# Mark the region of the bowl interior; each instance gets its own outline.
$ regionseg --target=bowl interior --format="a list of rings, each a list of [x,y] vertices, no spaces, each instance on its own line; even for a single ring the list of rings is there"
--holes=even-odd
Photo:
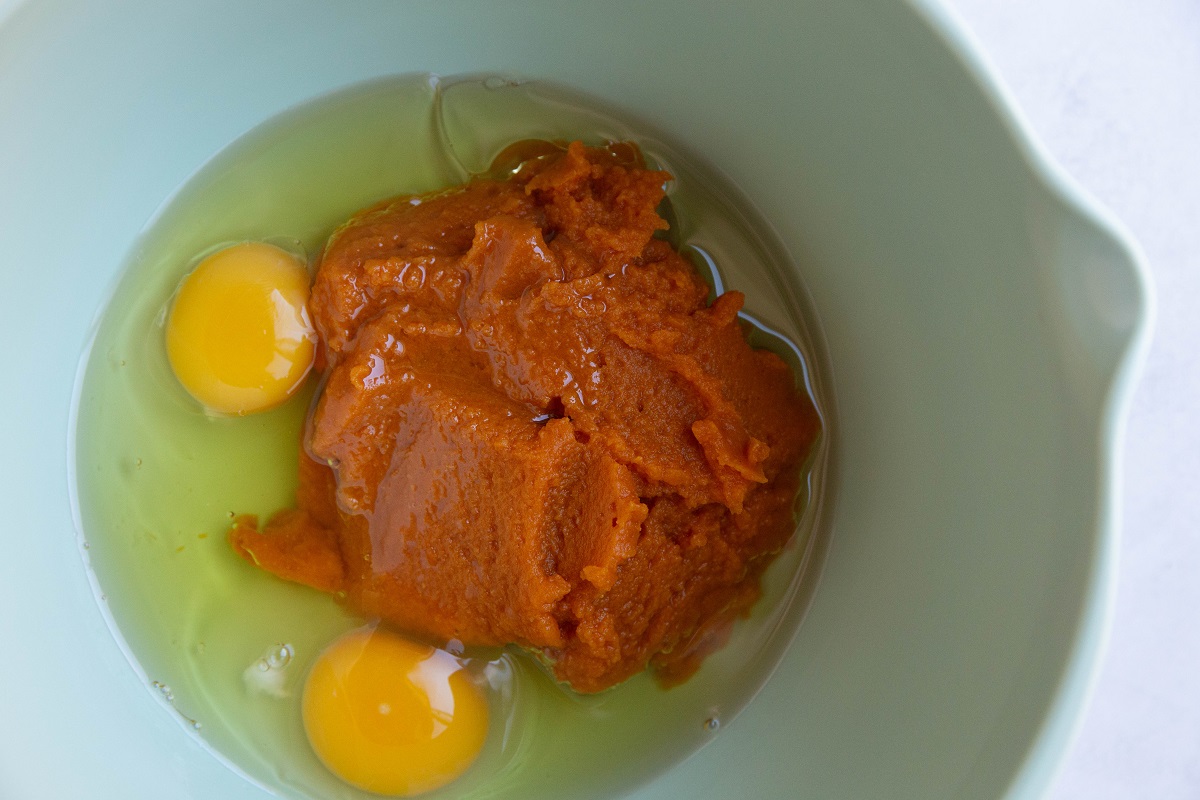
[[[542,4],[365,0],[344,4],[226,1],[162,5],[130,0],[98,7],[61,0],[40,0],[12,9],[0,25],[0,119],[0,187],[0,289],[18,301],[3,322],[18,383],[2,400],[18,459],[6,460],[12,548],[0,569],[5,641],[17,642],[0,702],[0,775],[6,796],[159,796],[167,785],[180,797],[255,798],[263,794],[208,756],[153,699],[118,648],[92,595],[72,531],[67,485],[69,407],[82,345],[128,248],[162,202],[214,153],[267,117],[316,95],[379,75],[423,71],[445,74],[493,72],[552,79],[600,97],[659,128],[720,169],[749,197],[797,261],[825,335],[838,416],[832,549],[810,612],[782,665],[757,700],[700,755],[639,792],[639,797],[710,796],[914,797],[989,796],[1037,790],[1078,701],[1107,591],[1109,457],[1131,351],[1145,331],[1144,290],[1132,255],[1051,177],[927,10],[890,0],[764,4],[752,13],[729,4],[615,2],[558,12]]]

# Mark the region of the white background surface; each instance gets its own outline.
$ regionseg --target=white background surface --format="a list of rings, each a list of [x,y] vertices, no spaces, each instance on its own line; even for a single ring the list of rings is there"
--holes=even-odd
[[[1123,219],[1141,245],[1151,268],[1158,310],[1150,355],[1133,402],[1124,451],[1124,503],[1115,617],[1093,697],[1048,800],[1200,799],[1200,521],[1200,0],[946,0],[970,28],[1038,135],[1077,181]]]

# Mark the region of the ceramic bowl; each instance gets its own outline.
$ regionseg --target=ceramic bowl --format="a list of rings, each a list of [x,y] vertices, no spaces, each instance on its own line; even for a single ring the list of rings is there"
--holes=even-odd
[[[628,110],[715,164],[749,197],[793,256],[824,338],[835,409],[828,557],[806,619],[771,680],[742,715],[699,754],[636,791],[634,797],[908,798],[1036,796],[1047,783],[1078,716],[1101,644],[1111,596],[1116,515],[1116,457],[1128,395],[1147,338],[1150,299],[1145,273],[1126,234],[1045,157],[959,24],[932,0],[598,3],[358,0],[336,3],[271,0],[193,0],[189,2],[36,0],[0,6],[0,316],[9,376],[4,381],[6,537],[0,568],[0,794],[7,798],[259,798],[267,796],[211,757],[153,698],[106,627],[81,557],[68,488],[71,395],[90,328],[138,232],[190,174],[238,136],[292,105],[356,82],[399,73],[502,73],[555,80]]]

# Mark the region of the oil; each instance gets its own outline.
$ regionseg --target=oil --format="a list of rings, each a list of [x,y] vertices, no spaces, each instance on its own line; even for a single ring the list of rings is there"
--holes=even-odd
[[[77,393],[75,481],[86,558],[99,598],[149,690],[164,695],[186,731],[250,780],[288,798],[369,798],[330,775],[312,753],[303,734],[298,697],[306,670],[325,645],[362,622],[324,594],[279,580],[235,557],[225,539],[233,513],[268,514],[293,503],[298,442],[316,381],[278,409],[240,419],[206,415],[173,379],[163,343],[163,318],[178,282],[203,255],[224,244],[259,239],[315,256],[332,230],[357,210],[388,196],[436,190],[483,171],[506,145],[525,138],[637,141],[650,164],[673,173],[664,212],[672,222],[669,237],[719,292],[731,286],[747,294],[745,323],[752,342],[782,354],[822,411],[827,407],[803,290],[785,253],[734,186],[703,162],[593,99],[550,84],[487,76],[444,79],[415,74],[372,82],[311,101],[257,127],[210,160],[165,204],[133,247],[93,339]],[[681,761],[726,728],[764,682],[790,642],[814,586],[825,539],[820,522],[830,419],[824,413],[826,430],[817,443],[798,505],[798,533],[764,577],[764,594],[749,619],[739,622],[727,647],[710,657],[690,681],[666,692],[644,673],[601,695],[581,696],[560,689],[530,658],[515,652],[465,653],[494,697],[493,727],[481,758],[461,780],[428,797],[484,798],[599,797],[626,792]]]

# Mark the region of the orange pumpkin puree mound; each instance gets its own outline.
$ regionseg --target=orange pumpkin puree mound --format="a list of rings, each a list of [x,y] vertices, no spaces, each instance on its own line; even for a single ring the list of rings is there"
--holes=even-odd
[[[254,517],[238,517],[230,538],[237,553],[278,576],[336,594],[352,609],[418,635],[482,646],[514,643],[541,653],[559,678],[580,692],[599,692],[652,665],[667,684],[686,678],[758,596],[759,575],[792,534],[799,471],[820,428],[816,411],[781,358],[749,347],[737,318],[744,297],[731,291],[708,303],[709,288],[690,264],[654,233],[668,227],[656,212],[668,174],[645,169],[631,144],[592,149],[577,142],[568,147],[522,144],[501,156],[501,168],[446,192],[397,198],[357,214],[330,238],[320,262],[309,306],[321,339],[327,380],[310,420],[300,464],[298,508],[276,514],[260,532]]]

